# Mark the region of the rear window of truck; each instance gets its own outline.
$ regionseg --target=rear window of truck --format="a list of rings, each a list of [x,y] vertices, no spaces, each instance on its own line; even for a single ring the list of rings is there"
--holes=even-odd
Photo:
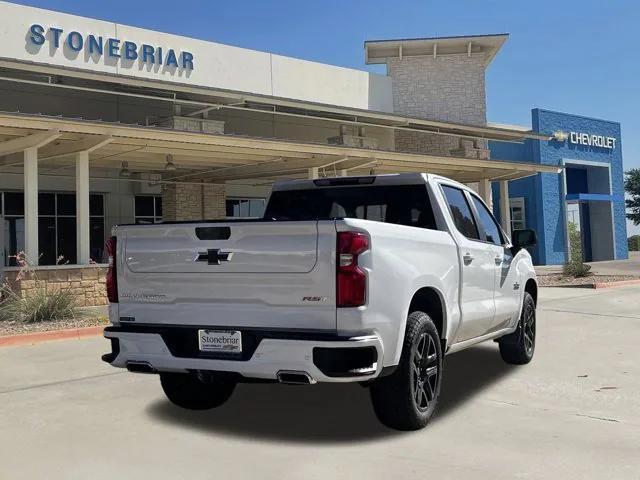
[[[436,229],[436,223],[425,185],[371,186],[328,187],[320,187],[303,190],[287,190],[273,192],[271,196],[264,215],[264,220],[285,221],[326,220],[345,218],[356,218],[430,229]]]

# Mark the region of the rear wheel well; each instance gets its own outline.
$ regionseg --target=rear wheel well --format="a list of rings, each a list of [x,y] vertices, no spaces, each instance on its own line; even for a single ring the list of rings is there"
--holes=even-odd
[[[445,324],[445,317],[443,309],[443,305],[439,293],[434,288],[428,287],[424,287],[417,291],[412,298],[409,309],[409,313],[417,310],[427,313],[431,318],[436,327],[441,340],[444,340],[444,336],[446,333],[444,328]]]
[[[537,282],[533,279],[529,279],[526,283],[525,288],[525,292],[529,293],[532,297],[535,305],[536,304],[537,306],[538,291]]]

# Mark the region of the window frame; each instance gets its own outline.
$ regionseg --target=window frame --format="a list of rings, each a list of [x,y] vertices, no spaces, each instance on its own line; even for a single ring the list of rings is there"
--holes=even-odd
[[[507,247],[510,243],[510,239],[502,229],[500,224],[494,216],[491,210],[484,202],[479,195],[471,191],[466,190],[465,192],[470,199],[470,203],[472,211],[478,225],[482,232],[482,236],[486,239],[486,231],[481,221],[480,216],[473,201],[473,197],[480,201],[482,205],[484,205],[490,217],[498,229],[501,243],[499,244],[482,239],[477,240],[483,243],[499,247]]]
[[[450,214],[455,229],[467,240],[494,246],[508,248],[511,244],[510,237],[505,233],[500,224],[495,218],[491,210],[477,194],[468,188],[446,182],[438,182],[444,202]],[[477,238],[468,237],[462,232],[458,228],[456,224],[444,191],[444,187],[454,188],[461,191],[466,199],[470,209],[479,234],[481,238]],[[472,196],[476,197],[486,207],[489,214],[496,225],[501,236],[502,244],[498,244],[484,240],[486,237],[486,232],[480,221],[480,217],[472,200]]]
[[[77,213],[74,206],[74,214],[63,214],[58,212],[58,195],[76,195],[76,191],[53,191],[45,190],[37,192],[40,194],[48,194],[53,195],[53,213],[38,213],[38,221],[42,218],[48,218],[53,219],[54,230],[55,230],[53,243],[55,263],[51,264],[47,263],[43,265],[59,265],[56,260],[60,257],[59,240],[59,219],[68,218],[73,218],[76,222],[76,231],[77,229]],[[12,193],[24,194],[24,192],[19,190],[0,190],[0,215],[4,221],[11,219],[25,219],[24,210],[22,215],[16,214],[5,215],[5,209],[6,203],[5,194]],[[102,214],[89,214],[90,219],[101,219],[103,232],[105,231],[105,193],[90,192],[90,196],[99,195],[102,203]],[[11,266],[9,259],[10,253],[6,240],[4,247],[5,253],[5,266]],[[99,260],[95,259],[99,264],[103,259]],[[76,262],[71,265],[77,265],[77,257]],[[5,230],[5,237],[8,232]]]
[[[226,215],[227,201],[237,201],[242,202],[244,201],[249,203],[249,211],[251,206],[250,201],[262,201],[262,213],[256,216],[252,215],[246,216],[233,216],[225,215],[225,218],[230,219],[255,218],[260,218],[264,214],[267,204],[267,198],[263,197],[248,197],[233,196],[229,197],[225,197],[225,213]]]
[[[158,224],[163,223],[163,215],[158,215],[158,210],[157,206],[158,198],[162,203],[162,195],[146,194],[135,194],[134,197],[134,217],[134,224],[138,225],[138,219],[151,220],[151,223],[142,223],[145,224]],[[153,210],[153,215],[137,215],[136,208],[136,199],[140,197],[152,198]],[[160,210],[161,214],[164,209],[164,205],[162,205]]]
[[[1,207],[0,213],[5,224],[3,225],[5,238],[4,241],[4,247],[5,253],[4,257],[5,266],[16,266],[11,264],[10,257],[11,252],[9,250],[10,245],[6,238],[10,230],[5,228],[7,220],[13,219],[14,220],[18,220],[22,219],[24,222],[24,211],[20,214],[13,214],[5,215],[6,205],[6,201],[5,194],[9,193],[14,195],[14,193],[18,194],[22,193],[24,195],[23,191],[15,190],[0,190],[0,195],[2,199],[0,203]],[[19,249],[16,245],[16,251],[14,255],[18,253]],[[23,201],[24,204],[24,198]]]
[[[471,241],[476,241],[484,243],[490,243],[478,238],[468,237],[465,233],[461,231],[456,223],[451,207],[444,189],[445,187],[457,190],[461,192],[470,212],[479,238],[484,231],[484,230],[481,231],[478,220],[471,202],[467,195],[467,191],[459,186],[443,182],[439,182],[439,184],[442,196],[448,210],[454,226],[457,232],[465,238]]]
[[[442,225],[441,216],[433,206],[438,202],[433,198],[430,186],[422,181],[413,183],[396,183],[377,185],[334,185],[286,190],[274,191],[266,204],[265,215],[270,212],[267,207],[273,206],[275,195],[294,191],[301,192],[312,192],[330,189],[335,190],[351,190],[355,188],[367,190],[378,189],[392,189],[396,188],[403,189],[407,187],[417,187],[411,195],[418,194],[422,195],[419,202],[412,204],[406,212],[411,216],[411,224],[392,221],[387,220],[387,209],[390,205],[397,206],[394,202],[386,202],[382,204],[376,204],[372,203],[359,205],[351,205],[350,213],[345,211],[345,215],[331,215],[319,217],[323,220],[349,218],[382,223],[404,227],[422,229],[420,230],[441,231],[446,230],[446,226]],[[381,206],[381,213],[384,212],[384,220],[380,219],[362,218],[351,213],[363,207],[363,214],[367,212],[369,208],[376,208]],[[422,224],[414,224],[413,217],[414,210],[419,207],[423,207],[414,221],[418,223],[421,213],[429,213],[428,223]],[[370,201],[373,195],[381,195],[388,200],[383,194],[388,192],[368,192]],[[334,203],[338,200],[334,198],[332,208],[336,206],[343,208],[345,204]],[[318,217],[310,217],[304,220],[310,220]],[[359,198],[356,194],[352,198]],[[282,201],[278,197],[278,202]]]
[[[518,222],[522,223],[522,229],[527,229],[526,214],[526,206],[524,197],[509,197],[510,223],[511,231],[516,230],[514,227],[513,208],[521,208],[522,212],[522,220]]]

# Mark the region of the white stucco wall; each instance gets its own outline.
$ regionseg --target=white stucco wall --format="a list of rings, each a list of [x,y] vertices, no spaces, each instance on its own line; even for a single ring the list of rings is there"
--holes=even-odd
[[[1,58],[124,76],[267,95],[347,107],[392,112],[391,78],[362,71],[295,59],[267,53],[137,28],[129,26],[4,2],[0,1],[0,54]],[[86,46],[88,34],[103,37],[104,43],[109,38],[118,38],[122,42],[129,41],[163,48],[165,54],[172,48],[177,53],[187,51],[193,54],[193,69],[169,68],[165,65],[143,63],[141,58],[132,61],[108,56],[106,46],[102,55],[90,54]],[[78,52],[73,51],[66,42],[67,34],[72,31],[78,31],[85,40],[84,49]],[[33,24],[44,26],[46,39],[44,45],[33,45],[30,29]],[[49,27],[62,28],[59,48],[54,48]]]

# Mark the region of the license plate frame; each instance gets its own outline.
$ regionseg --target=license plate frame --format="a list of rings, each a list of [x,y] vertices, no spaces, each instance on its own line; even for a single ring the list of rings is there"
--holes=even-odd
[[[198,329],[197,333],[198,341],[198,348],[201,353],[242,354],[242,332],[238,330],[210,329]]]

